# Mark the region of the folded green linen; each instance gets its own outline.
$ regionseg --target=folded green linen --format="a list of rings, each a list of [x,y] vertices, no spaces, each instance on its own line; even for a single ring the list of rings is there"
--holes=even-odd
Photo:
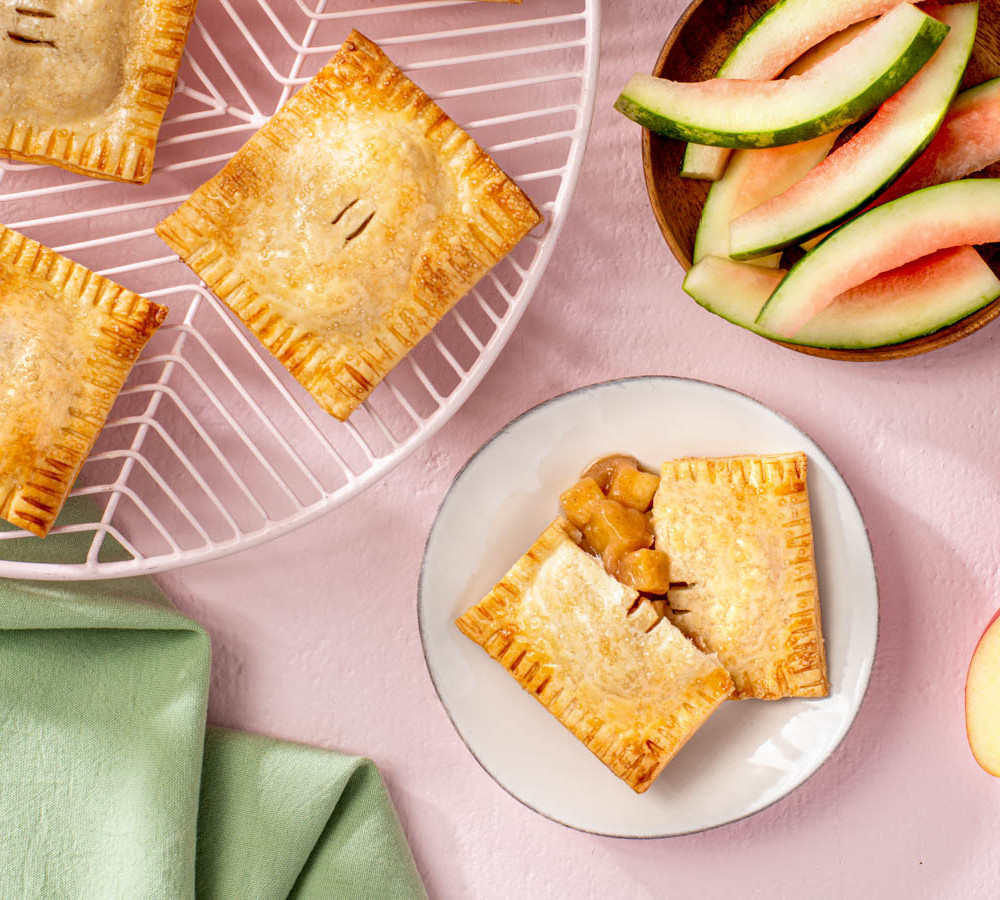
[[[169,900],[195,897],[207,900],[270,900],[328,898],[421,898],[426,896],[379,772],[370,761],[302,745],[205,726],[210,663],[210,641],[202,627],[172,609],[149,577],[67,584],[0,579],[0,897],[53,900]],[[54,562],[70,551],[76,559],[90,535],[80,534],[55,542],[35,539],[0,542],[0,556],[16,544],[19,559],[30,542],[32,561]],[[82,510],[72,505],[63,515],[79,522]]]

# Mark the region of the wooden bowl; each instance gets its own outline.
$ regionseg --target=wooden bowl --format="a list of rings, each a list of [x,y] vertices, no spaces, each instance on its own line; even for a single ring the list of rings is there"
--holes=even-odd
[[[682,15],[663,46],[652,75],[679,81],[698,81],[712,78],[745,31],[772,3],[768,0],[694,0]],[[643,130],[643,164],[648,193],[657,222],[670,249],[685,270],[691,268],[695,235],[710,182],[679,177],[685,144]],[[774,342],[809,355],[849,361],[872,361],[901,358],[928,352],[966,337],[1000,315],[1000,298],[958,322],[933,333],[903,343],[861,350],[844,350],[806,347],[778,341]],[[1000,0],[981,0],[978,36],[963,82],[963,89],[1000,75]],[[1000,274],[1000,245],[992,244],[978,248],[995,273]],[[1000,162],[981,173],[1000,178]]]

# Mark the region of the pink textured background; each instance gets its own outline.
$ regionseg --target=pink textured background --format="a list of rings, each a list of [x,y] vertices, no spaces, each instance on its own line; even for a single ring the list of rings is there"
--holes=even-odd
[[[491,373],[466,405],[433,441],[366,494],[297,533],[239,556],[162,577],[161,582],[180,607],[210,629],[215,653],[210,714],[215,722],[371,756],[384,772],[431,897],[702,898],[995,897],[1000,889],[1000,785],[976,768],[965,743],[962,696],[965,669],[977,636],[997,605],[998,411],[1000,328],[995,324],[958,345],[910,361],[864,365],[819,361],[771,345],[703,312],[680,292],[680,273],[657,231],[642,184],[638,129],[610,109],[618,89],[635,69],[648,70],[682,4],[679,0],[610,0],[605,6],[599,108],[571,218],[535,299]],[[798,791],[757,817],[701,835],[645,842],[601,838],[570,831],[527,810],[496,786],[465,749],[438,703],[423,662],[416,624],[415,589],[423,545],[435,511],[458,468],[480,444],[511,418],[553,394],[608,378],[649,373],[679,374],[712,381],[749,393],[791,418],[825,448],[856,493],[872,536],[882,595],[880,644],[869,693],[852,731],[830,761]]]

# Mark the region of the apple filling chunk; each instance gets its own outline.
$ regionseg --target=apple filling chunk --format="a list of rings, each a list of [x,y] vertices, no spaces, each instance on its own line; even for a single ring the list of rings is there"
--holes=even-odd
[[[585,477],[560,495],[560,502],[570,522],[579,529],[583,530],[590,520],[599,503],[605,499],[605,495],[596,481],[590,477]]]
[[[668,555],[661,550],[643,548],[624,553],[620,560],[615,574],[619,581],[643,593],[658,595],[666,595],[670,587],[670,568]]]
[[[658,475],[642,469],[637,459],[631,456],[616,454],[601,458],[586,469],[579,481],[561,494],[560,501],[567,517],[584,535],[584,548],[601,557],[606,571],[628,586],[649,595],[665,595],[670,587],[670,566],[667,554],[653,548],[654,540],[650,509],[659,483]]]
[[[657,488],[659,484],[659,477],[653,473],[645,472],[630,466],[620,466],[612,477],[608,491],[608,497],[626,506],[644,513],[650,509]]]
[[[653,535],[644,514],[609,499],[604,499],[597,506],[583,530],[586,541],[595,552],[601,555],[608,573],[615,574],[619,562],[625,553],[638,549],[652,547]]]

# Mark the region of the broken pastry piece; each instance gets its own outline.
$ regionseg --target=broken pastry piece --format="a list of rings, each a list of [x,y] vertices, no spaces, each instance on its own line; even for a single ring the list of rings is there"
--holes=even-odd
[[[345,421],[387,374],[481,278],[542,219],[534,205],[484,151],[386,57],[379,47],[355,30],[332,60],[269,121],[228,163],[155,230],[232,310],[328,413]]]
[[[196,0],[101,0],[26,0],[15,2],[0,3],[0,155],[31,163],[46,163],[94,177],[137,183],[149,182],[160,125],[173,92],[183,50],[195,12]]]
[[[648,601],[607,573],[599,560],[580,548],[581,533],[566,519],[557,519],[486,597],[457,620],[458,628],[499,662],[613,772],[637,792],[645,792],[678,750],[732,691],[732,680],[715,658],[700,651],[667,620],[659,618]]]
[[[734,680],[737,698],[825,697],[829,690],[819,605],[804,453],[773,456],[750,456],[722,459],[683,459],[664,463],[653,507],[655,546],[669,554],[672,578],[690,584],[666,615],[703,650],[716,654]]]
[[[131,368],[147,341],[166,317],[167,309],[127,290],[14,231],[0,225],[0,369],[3,373],[3,389],[0,393],[0,517],[43,538],[50,529]]]

